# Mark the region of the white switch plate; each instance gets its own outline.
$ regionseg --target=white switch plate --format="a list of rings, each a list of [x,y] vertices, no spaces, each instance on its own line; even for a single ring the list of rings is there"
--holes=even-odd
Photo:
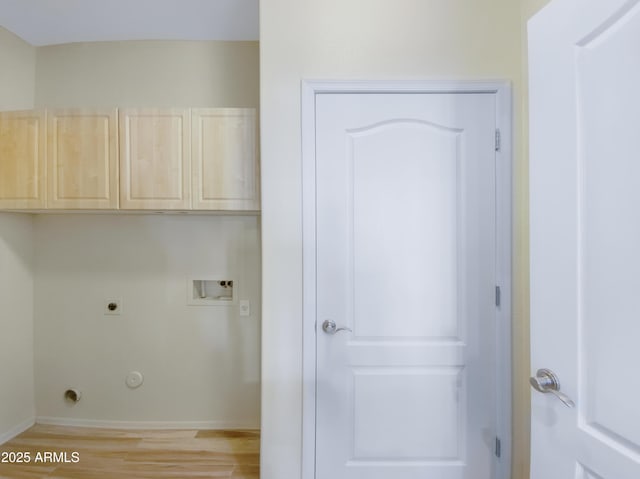
[[[250,316],[251,313],[250,302],[249,300],[240,300],[239,303],[239,312],[240,316]]]

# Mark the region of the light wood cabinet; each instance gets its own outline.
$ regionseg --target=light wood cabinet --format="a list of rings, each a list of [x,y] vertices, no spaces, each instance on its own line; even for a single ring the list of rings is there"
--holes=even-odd
[[[62,209],[116,209],[118,205],[118,191],[117,110],[56,110],[47,112],[47,153],[48,195],[47,208]]]
[[[203,108],[187,109],[128,108],[124,109],[72,109],[37,111],[0,112],[0,209],[33,210],[57,209],[64,210],[84,209],[250,211],[258,211],[260,206],[256,111],[250,108]]]
[[[191,209],[191,170],[190,117],[188,109],[147,109],[120,109],[119,114],[120,146],[120,207],[124,209],[158,209],[162,210],[183,209]]]
[[[259,178],[256,137],[256,116],[255,109],[241,108],[201,108],[192,110],[192,167],[193,171],[192,190],[193,196],[192,207],[196,210],[259,210]]]
[[[43,111],[17,111],[0,113],[0,208],[7,209],[40,209],[45,207],[45,134],[46,130],[45,115]]]

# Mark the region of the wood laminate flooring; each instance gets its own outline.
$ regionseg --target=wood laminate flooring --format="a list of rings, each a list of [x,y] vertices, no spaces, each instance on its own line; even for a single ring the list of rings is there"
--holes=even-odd
[[[212,430],[125,430],[36,425],[10,441],[0,445],[0,479],[94,479],[121,478],[125,479],[212,478],[259,479],[259,445],[260,439],[258,431]],[[13,464],[5,462],[17,459],[12,453],[27,453],[31,454],[29,463]],[[45,452],[59,454],[49,461],[44,462]],[[60,453],[66,453],[66,462]],[[77,459],[74,463],[74,451]]]

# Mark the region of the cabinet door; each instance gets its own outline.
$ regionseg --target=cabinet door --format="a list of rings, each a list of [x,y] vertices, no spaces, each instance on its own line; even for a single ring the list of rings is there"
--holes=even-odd
[[[117,114],[115,109],[103,110],[55,110],[47,112],[48,138],[47,160],[48,168],[48,208],[71,209],[116,209],[118,205]]]
[[[40,209],[45,207],[45,119],[44,112],[32,111],[0,112],[0,208],[7,209]]]
[[[190,118],[187,109],[121,109],[120,114],[120,150],[121,166],[120,189],[120,207],[124,209],[190,209]]]
[[[259,170],[256,139],[256,109],[232,108],[192,109],[193,135],[193,208],[203,210],[259,210]]]

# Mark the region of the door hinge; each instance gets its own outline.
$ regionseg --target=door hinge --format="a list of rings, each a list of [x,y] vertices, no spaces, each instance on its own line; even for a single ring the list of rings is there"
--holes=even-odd
[[[501,456],[501,442],[499,438],[497,436],[495,439],[495,456],[498,458],[502,457]]]
[[[501,304],[501,290],[500,286],[495,285],[495,304],[498,308]]]
[[[501,152],[501,133],[499,129],[496,129],[495,132],[495,151],[499,152],[500,150]]]

